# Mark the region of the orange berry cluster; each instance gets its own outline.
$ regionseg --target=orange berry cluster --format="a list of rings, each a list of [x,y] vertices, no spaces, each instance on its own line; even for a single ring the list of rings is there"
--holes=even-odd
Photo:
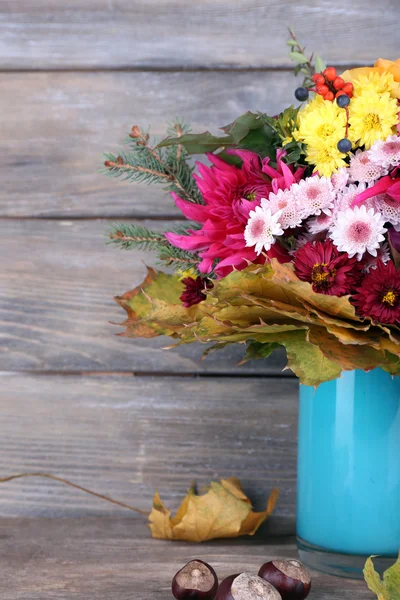
[[[337,76],[337,70],[333,67],[327,67],[323,72],[314,74],[313,79],[315,86],[315,92],[323,97],[325,100],[332,101],[345,93],[350,99],[353,95],[353,84],[349,82],[346,83],[341,77]]]

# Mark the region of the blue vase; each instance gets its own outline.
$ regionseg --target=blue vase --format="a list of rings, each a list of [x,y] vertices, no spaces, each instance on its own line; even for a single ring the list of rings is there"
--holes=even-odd
[[[366,558],[370,555],[382,555],[381,568],[392,565],[400,547],[400,377],[392,377],[380,368],[367,373],[359,370],[346,372],[337,380],[324,383],[315,390],[311,387],[300,385],[299,439],[297,501],[297,531],[299,551],[302,560],[310,566],[332,574],[359,578]]]

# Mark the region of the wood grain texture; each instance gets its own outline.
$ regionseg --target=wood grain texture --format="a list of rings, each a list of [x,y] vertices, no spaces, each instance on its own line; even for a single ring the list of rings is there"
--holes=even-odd
[[[194,478],[200,489],[214,479],[236,475],[241,478],[245,489],[258,508],[264,508],[267,497],[273,487],[281,487],[281,495],[270,526],[275,533],[294,532],[298,383],[293,379],[249,379],[160,377],[102,376],[43,376],[3,374],[0,378],[1,392],[2,435],[0,439],[0,451],[2,458],[1,476],[19,472],[49,472],[142,509],[149,509],[156,488],[171,509],[176,509]],[[0,484],[0,515],[61,517],[100,514],[130,514],[126,510],[47,479],[31,478]]]
[[[197,558],[212,564],[221,580],[233,572],[256,572],[264,561],[280,558],[298,558],[293,539],[269,540],[261,534],[255,538],[244,538],[227,542],[214,542],[194,546],[179,542],[166,542],[150,539],[146,527],[136,519],[93,518],[52,520],[48,519],[3,519],[0,523],[2,542],[0,549],[0,557],[2,568],[0,572],[0,599],[5,600],[109,600],[113,598],[120,600],[164,600],[172,598],[170,588],[172,577],[190,559]],[[326,600],[368,600],[374,597],[364,582],[341,579],[313,572],[311,599]]]
[[[235,366],[244,356],[244,345],[231,346],[201,362],[204,346],[199,344],[168,351],[161,349],[172,342],[170,338],[158,338],[151,340],[133,340],[115,336],[124,329],[110,323],[124,322],[126,313],[114,302],[113,297],[131,289],[143,281],[146,272],[145,263],[154,265],[154,255],[150,253],[125,252],[105,244],[107,221],[84,221],[13,220],[0,222],[0,253],[2,260],[0,271],[0,370],[71,371],[115,371],[197,373],[207,372],[244,374],[249,373],[280,374],[285,363],[281,353],[266,361],[254,361],[242,367]],[[146,222],[147,226],[163,231],[174,223]]]
[[[119,72],[115,73],[0,73],[0,112],[2,116],[0,127],[0,150],[2,157],[0,168],[0,216],[52,216],[67,217],[84,216],[159,217],[180,215],[169,196],[158,187],[129,183],[109,178],[97,172],[103,161],[102,152],[118,152],[135,122],[150,128],[155,137],[165,135],[167,124],[177,117],[184,117],[197,133],[209,128],[214,132],[248,110],[264,110],[274,114],[293,100],[294,78],[288,73],[234,73],[134,73]]]
[[[0,61],[3,69],[114,68],[206,68],[225,67],[236,68],[289,66],[286,44],[288,24],[294,25],[299,36],[311,49],[323,54],[331,63],[368,62],[382,55],[394,58],[398,54],[397,33],[399,6],[397,0],[382,0],[378,3],[371,0],[354,0],[350,3],[346,0],[303,0],[296,2],[289,0],[202,0],[198,3],[181,0],[74,0],[66,5],[56,0],[21,0],[12,3],[2,2],[0,19]]]

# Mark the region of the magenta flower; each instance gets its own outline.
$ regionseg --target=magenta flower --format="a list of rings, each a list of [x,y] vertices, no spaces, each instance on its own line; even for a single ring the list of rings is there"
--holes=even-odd
[[[389,175],[383,177],[376,183],[355,197],[353,202],[353,206],[361,203],[368,199],[381,194],[386,194],[395,200],[400,202],[400,177],[393,178]]]
[[[187,251],[198,252],[202,260],[199,266],[200,273],[209,273],[214,269],[219,277],[224,277],[234,269],[241,270],[251,263],[265,263],[265,255],[257,256],[255,249],[246,247],[244,232],[250,212],[260,205],[262,198],[267,198],[271,192],[275,193],[280,189],[286,189],[301,179],[304,172],[304,168],[298,168],[294,173],[292,167],[287,166],[282,160],[286,153],[282,150],[277,150],[277,168],[272,168],[269,157],[262,159],[255,153],[245,150],[230,150],[229,152],[238,156],[244,161],[241,167],[230,165],[214,154],[207,155],[212,164],[211,168],[198,162],[199,175],[195,177],[204,200],[204,205],[194,204],[173,195],[175,202],[187,219],[203,224],[200,230],[189,229],[186,236],[169,232],[165,234],[170,244]],[[289,260],[282,246],[274,249],[274,255],[279,256],[282,261]]]

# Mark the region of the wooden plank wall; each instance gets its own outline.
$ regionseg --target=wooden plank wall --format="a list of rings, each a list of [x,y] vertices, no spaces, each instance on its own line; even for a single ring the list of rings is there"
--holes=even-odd
[[[160,190],[115,182],[98,174],[102,151],[115,150],[133,124],[152,125],[152,133],[161,134],[169,120],[182,115],[196,130],[215,129],[250,108],[274,112],[292,100],[295,84],[287,57],[286,26],[293,23],[300,38],[336,65],[369,63],[381,55],[396,59],[399,4],[394,0],[344,0],[197,0],[75,0],[65,3],[54,0],[0,2],[0,267],[1,475],[23,470],[51,472],[146,508],[156,487],[173,507],[194,476],[201,484],[219,476],[239,475],[259,506],[273,485],[280,485],[282,494],[275,520],[276,531],[294,531],[297,380],[282,373],[283,355],[237,368],[243,350],[238,346],[200,363],[201,348],[164,352],[165,340],[132,342],[113,336],[123,315],[111,299],[142,279],[147,254],[124,254],[104,245],[103,233],[110,219],[132,219],[160,229],[180,215]],[[0,489],[0,516],[63,516],[119,514],[121,510],[45,480],[14,481]]]

